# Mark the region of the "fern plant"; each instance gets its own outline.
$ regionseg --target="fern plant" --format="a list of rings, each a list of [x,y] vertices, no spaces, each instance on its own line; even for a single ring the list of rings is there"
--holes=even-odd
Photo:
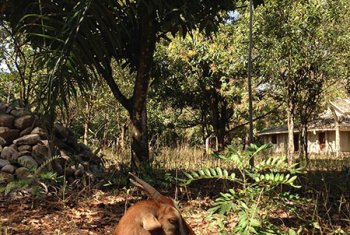
[[[61,156],[53,156],[49,158],[44,162],[37,168],[35,168],[29,169],[30,173],[27,178],[22,179],[18,179],[10,182],[3,188],[0,188],[0,191],[4,191],[5,195],[7,195],[14,190],[16,190],[31,187],[32,189],[32,194],[35,196],[39,196],[43,194],[48,192],[48,184],[57,181],[58,177],[56,172],[49,171],[47,172],[42,172],[43,169],[53,161],[57,159],[62,158]]]
[[[279,209],[292,207],[300,198],[292,193],[281,190],[286,187],[293,188],[301,188],[296,183],[299,174],[303,170],[295,165],[288,166],[285,158],[279,157],[270,157],[261,161],[253,167],[249,164],[250,158],[254,157],[270,147],[269,145],[258,146],[251,144],[247,150],[248,151],[240,152],[228,147],[227,153],[221,154],[216,153],[211,156],[233,163],[235,169],[231,172],[225,169],[219,167],[215,168],[205,168],[190,172],[184,172],[186,178],[182,179],[185,186],[196,180],[205,179],[221,179],[233,182],[235,186],[226,192],[222,192],[215,200],[210,212],[225,216],[234,213],[238,216],[238,222],[232,230],[232,234],[285,234],[281,230],[272,224],[269,220],[269,214]],[[222,220],[217,220],[220,222],[219,227],[223,227]],[[287,211],[294,211],[289,209]]]

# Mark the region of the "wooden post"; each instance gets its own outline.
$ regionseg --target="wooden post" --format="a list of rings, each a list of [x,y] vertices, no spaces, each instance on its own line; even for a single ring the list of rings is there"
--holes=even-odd
[[[340,135],[339,124],[338,120],[336,120],[335,125],[335,143],[336,157],[339,157],[340,153]]]
[[[335,122],[335,151],[336,153],[335,152],[336,157],[339,157],[340,151],[340,131],[339,129],[340,121],[333,107],[330,108],[333,114]]]

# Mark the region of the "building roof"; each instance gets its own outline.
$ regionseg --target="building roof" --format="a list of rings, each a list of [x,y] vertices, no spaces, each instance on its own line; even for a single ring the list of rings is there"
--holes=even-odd
[[[313,121],[308,127],[308,131],[330,131],[335,130],[336,125],[335,124],[335,115],[336,115],[340,125],[340,130],[350,131],[350,99],[346,99],[338,98],[331,102],[329,102],[329,106],[327,110],[326,110],[320,115],[318,120]],[[268,128],[263,130],[258,133],[258,136],[277,134],[288,133],[288,128],[285,124],[284,126],[280,126]],[[294,133],[298,133],[299,131],[297,126],[294,127]]]
[[[276,127],[273,127],[265,129],[259,132],[258,135],[276,134],[287,133],[288,133],[288,127],[286,126],[280,126]]]
[[[350,99],[338,98],[333,101],[332,101],[329,102],[332,109],[333,107],[335,111],[342,115],[349,116],[350,114]]]

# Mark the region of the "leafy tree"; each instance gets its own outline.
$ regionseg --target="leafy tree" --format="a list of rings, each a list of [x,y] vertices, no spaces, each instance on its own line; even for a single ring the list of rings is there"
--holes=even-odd
[[[307,153],[307,127],[309,122],[315,117],[326,85],[330,79],[337,77],[337,60],[339,60],[338,40],[336,39],[339,35],[339,29],[337,26],[341,21],[341,7],[332,2],[318,1],[310,1],[308,2],[283,0],[285,1],[268,1],[265,6],[259,9],[256,21],[256,47],[258,58],[256,62],[260,64],[261,71],[266,80],[269,88],[273,91],[275,95],[285,100],[287,107],[289,136],[288,151],[290,164],[293,160],[293,136],[294,122],[298,116],[302,132],[300,136],[302,146],[302,152]]]
[[[220,151],[225,145],[225,137],[230,120],[234,114],[234,103],[242,100],[242,86],[244,82],[240,73],[241,69],[241,62],[237,60],[235,53],[235,48],[231,46],[231,38],[232,32],[226,32],[220,31],[217,35],[210,38],[197,32],[193,32],[193,36],[182,39],[178,37],[169,44],[159,48],[157,60],[160,60],[157,64],[164,67],[159,69],[157,76],[159,79],[154,83],[160,88],[155,89],[159,99],[164,99],[166,96],[174,109],[183,109],[187,107],[193,109],[196,116],[191,118],[194,125],[200,124],[207,129],[207,137],[213,132],[218,139]],[[208,130],[207,125],[211,126]]]
[[[74,110],[76,116],[72,121],[71,126],[75,127],[77,133],[82,136],[85,144],[93,145],[98,148],[108,148],[113,151],[116,150],[121,150],[118,152],[125,154],[124,149],[130,144],[127,144],[127,128],[129,123],[127,111],[122,106],[113,96],[106,84],[100,81],[96,81],[93,85],[92,90],[84,96],[79,96],[76,103],[71,102],[69,106],[76,106]],[[119,65],[114,63],[112,66],[115,76],[124,77],[124,80],[119,83],[120,87],[125,91],[131,90],[130,82],[133,80],[127,69],[122,69]]]
[[[231,142],[233,136],[248,123],[248,94],[246,87],[246,59],[247,46],[245,21],[222,24],[217,33],[209,37],[196,31],[192,33],[192,37],[176,38],[171,42],[166,42],[158,45],[156,56],[156,65],[155,78],[152,84],[155,88],[150,97],[157,100],[164,107],[170,107],[178,111],[177,120],[179,126],[201,126],[204,139],[212,134],[218,138],[219,150],[223,149],[226,144]],[[258,84],[254,83],[254,101],[256,105],[256,120],[268,114],[273,106],[273,101],[268,106],[263,94],[258,97]],[[179,119],[183,116],[190,120],[181,119],[186,123],[179,123]],[[246,129],[239,136],[245,140]],[[191,115],[180,115],[189,113]]]
[[[47,82],[47,92],[50,107],[56,106],[58,98],[65,100],[76,93],[75,85],[79,86],[82,91],[86,91],[91,87],[92,73],[97,77],[101,76],[108,85],[114,96],[128,111],[132,125],[132,165],[138,167],[149,160],[148,145],[146,103],[155,46],[157,41],[169,33],[174,34],[179,33],[183,35],[195,28],[208,32],[216,30],[218,23],[224,19],[224,11],[234,9],[234,1],[222,1],[218,2],[208,1],[201,2],[195,1],[149,1],[145,0],[131,1],[104,1],[100,2],[88,0],[75,2],[67,1],[7,1],[1,4],[1,9],[5,13],[5,17],[18,32],[25,32],[34,46],[44,47],[47,51],[43,58],[44,65],[51,73]],[[123,94],[114,77],[111,65],[113,60],[129,67],[135,74],[132,94]]]
[[[36,92],[40,81],[38,74],[37,58],[40,51],[39,49],[33,49],[30,45],[25,42],[25,38],[20,35],[16,35],[13,30],[6,21],[0,24],[0,63],[3,68],[1,68],[2,78],[1,80],[7,84],[7,86],[2,86],[8,90],[2,92],[6,93],[6,98],[7,102],[17,100],[22,106],[26,106],[36,101],[37,101]]]

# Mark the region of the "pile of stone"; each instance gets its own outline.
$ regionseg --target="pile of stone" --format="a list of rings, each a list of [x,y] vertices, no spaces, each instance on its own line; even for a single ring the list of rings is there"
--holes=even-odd
[[[16,108],[6,105],[0,103],[0,183],[9,182],[15,179],[22,179],[28,177],[34,173],[37,168],[41,166],[46,170],[54,171],[61,175],[65,174],[68,180],[73,180],[84,175],[93,176],[103,173],[103,165],[100,158],[93,154],[89,148],[85,144],[78,143],[71,130],[56,123],[50,132],[44,127],[43,122],[38,116],[23,108]],[[54,156],[60,156],[57,160],[50,161]]]

